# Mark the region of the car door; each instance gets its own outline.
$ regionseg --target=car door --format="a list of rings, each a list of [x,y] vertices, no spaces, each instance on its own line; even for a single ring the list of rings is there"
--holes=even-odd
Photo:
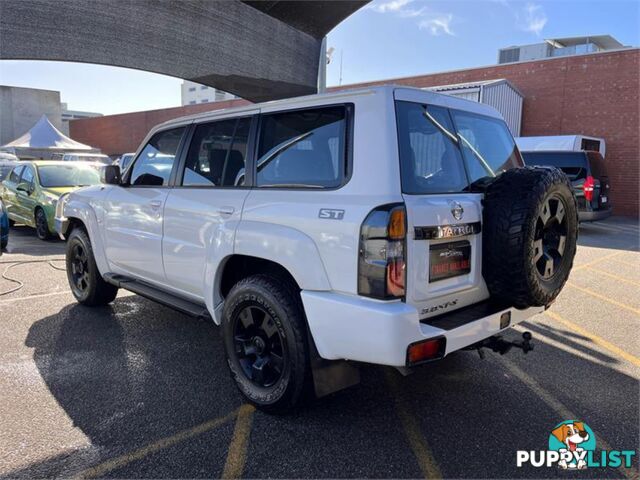
[[[35,178],[34,167],[30,165],[26,165],[22,173],[19,183],[20,189],[16,188],[16,195],[17,199],[16,206],[19,214],[28,225],[35,226],[35,216],[34,214],[36,205]],[[26,190],[22,190],[23,186]]]
[[[19,165],[14,168],[2,185],[2,199],[5,205],[8,214],[11,220],[23,222],[24,220],[20,214],[18,203],[17,190],[17,186],[20,180],[20,177],[26,165]]]
[[[250,115],[239,118],[226,119],[195,125],[183,164],[176,179],[176,184],[167,197],[164,214],[163,258],[168,284],[181,293],[200,300],[205,298],[204,291],[213,291],[214,267],[226,256],[232,254],[235,232],[241,217],[243,204],[249,192],[249,188],[245,187],[245,170],[253,119]]]
[[[169,190],[170,181],[180,147],[181,148],[186,127],[179,127],[155,133],[146,144],[125,177],[122,185],[113,187],[107,195],[105,203],[105,242],[106,254],[112,272],[128,275],[154,284],[164,284],[166,280],[162,260],[163,211]]]

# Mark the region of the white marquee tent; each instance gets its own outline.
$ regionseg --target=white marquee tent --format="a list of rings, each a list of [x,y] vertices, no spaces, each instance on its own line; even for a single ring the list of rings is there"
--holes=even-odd
[[[66,136],[52,125],[44,114],[33,127],[28,132],[16,139],[0,147],[0,151],[10,152],[22,159],[50,159],[54,158],[54,154],[59,154],[71,152],[100,153],[100,150],[76,141]]]

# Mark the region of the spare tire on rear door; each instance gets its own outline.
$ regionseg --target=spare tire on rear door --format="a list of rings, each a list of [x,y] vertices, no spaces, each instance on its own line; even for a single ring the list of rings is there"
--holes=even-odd
[[[577,206],[570,181],[563,172],[555,168],[527,167],[505,171],[487,187],[485,193],[483,217],[483,276],[492,297],[519,308],[548,305],[557,297],[568,278],[575,254],[578,229]]]

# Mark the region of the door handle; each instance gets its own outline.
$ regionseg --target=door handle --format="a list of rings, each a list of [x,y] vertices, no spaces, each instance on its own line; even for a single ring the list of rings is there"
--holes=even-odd
[[[149,201],[149,205],[154,209],[157,209],[161,207],[162,203],[162,202],[158,200],[154,200],[150,202]]]
[[[230,206],[224,206],[219,208],[218,207],[217,212],[221,215],[229,216],[231,215],[235,212],[235,208]]]

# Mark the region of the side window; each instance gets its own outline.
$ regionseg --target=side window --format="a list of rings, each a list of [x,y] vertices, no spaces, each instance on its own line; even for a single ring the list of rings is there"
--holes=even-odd
[[[11,173],[9,177],[10,181],[16,184],[19,182],[20,178],[22,172],[25,167],[26,166],[22,165],[14,168]]]
[[[26,183],[31,187],[29,188],[33,188],[34,178],[34,176],[32,168],[28,166],[26,166],[22,174],[20,181],[20,183]]]
[[[197,126],[188,153],[182,182],[182,186],[242,186],[245,182],[245,165],[247,148],[251,119],[246,118],[217,121]]]
[[[280,186],[303,187],[339,187],[345,175],[346,167],[346,150],[345,145],[346,123],[346,107],[338,106],[264,115],[262,119],[257,166],[257,185],[263,187]]]
[[[180,127],[155,134],[141,152],[134,164],[129,183],[133,186],[167,186],[170,178],[172,169],[175,161],[175,156],[182,137],[186,127]]]

